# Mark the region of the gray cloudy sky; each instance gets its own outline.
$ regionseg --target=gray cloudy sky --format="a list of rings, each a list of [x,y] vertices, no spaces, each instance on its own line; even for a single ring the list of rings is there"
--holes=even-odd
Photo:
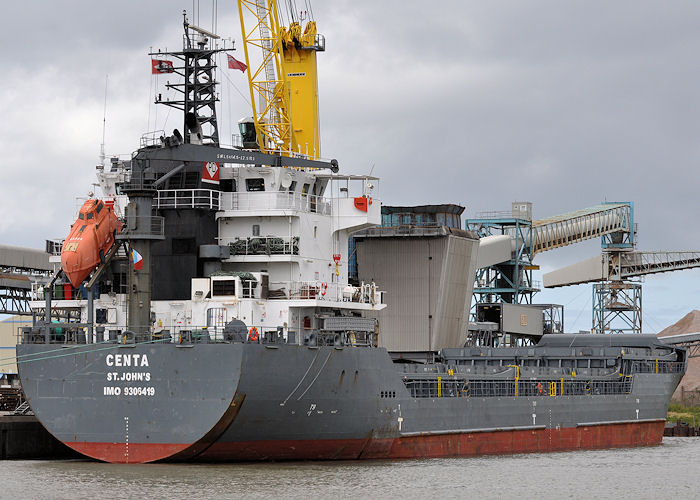
[[[373,172],[382,178],[381,196],[385,204],[459,203],[467,206],[468,217],[487,210],[507,210],[513,200],[532,200],[536,219],[613,200],[634,200],[641,249],[700,250],[700,234],[694,224],[698,211],[700,132],[700,4],[694,1],[444,1],[437,5],[408,1],[356,2],[336,0],[314,4],[314,14],[327,42],[327,52],[318,56],[323,155],[338,158],[344,172]],[[101,140],[105,76],[109,75],[106,140],[107,154],[130,154],[144,131],[179,127],[179,120],[151,104],[156,80],[150,75],[149,48],[180,48],[182,8],[192,11],[193,1],[56,1],[7,2],[4,27],[1,32],[3,80],[0,95],[7,109],[0,124],[0,243],[41,247],[45,238],[61,238],[67,233],[78,197],[90,191]],[[700,304],[699,270],[648,277],[644,286],[645,331],[658,331]],[[249,115],[247,82],[243,73],[224,70],[220,124],[225,138],[239,117]],[[539,301],[566,304],[568,330],[590,328],[590,285],[539,294]],[[539,255],[536,261],[547,271],[599,253],[599,242]],[[219,2],[218,32],[239,42],[240,30],[235,1]],[[201,26],[210,27],[211,2],[199,0]]]

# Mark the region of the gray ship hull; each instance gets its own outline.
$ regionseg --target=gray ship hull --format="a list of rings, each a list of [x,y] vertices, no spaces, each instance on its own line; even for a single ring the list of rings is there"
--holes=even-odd
[[[582,394],[570,394],[563,377],[550,388],[528,395],[525,368],[512,380],[512,368],[487,377],[470,375],[472,388],[478,379],[496,381],[510,391],[503,396],[480,397],[475,393],[451,391],[449,384],[467,373],[465,368],[456,367],[437,376],[437,393],[418,397],[408,389],[407,378],[411,369],[393,362],[386,350],[378,348],[322,347],[279,344],[142,344],[75,345],[63,348],[55,344],[19,344],[20,374],[25,394],[38,419],[59,440],[87,456],[110,462],[143,462],[192,459],[210,461],[247,460],[336,459],[459,456],[659,444],[669,400],[685,369],[683,359],[671,370],[663,369],[650,373],[612,374],[629,385],[623,394],[597,394],[588,389]],[[442,370],[436,364],[420,368],[425,371]],[[568,373],[566,384],[575,383]]]

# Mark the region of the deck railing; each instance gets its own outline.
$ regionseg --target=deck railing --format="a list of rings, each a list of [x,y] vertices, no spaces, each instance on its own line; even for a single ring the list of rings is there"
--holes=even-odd
[[[221,191],[204,189],[173,189],[169,190],[159,190],[154,203],[157,208],[200,208],[214,210],[219,210],[220,205]]]
[[[60,347],[55,351],[60,357],[70,353],[63,347],[76,346],[75,355],[85,351],[80,346],[95,345],[97,350],[104,351],[137,344],[171,344],[186,346],[194,344],[210,344],[248,343],[259,344],[328,345],[369,346],[373,345],[375,332],[342,332],[321,333],[315,329],[291,327],[287,329],[263,324],[246,325],[239,330],[227,329],[225,324],[210,324],[206,326],[188,325],[162,325],[158,331],[143,333],[130,331],[126,326],[113,324],[94,326],[92,337],[87,330],[87,324],[75,322],[51,323],[47,338],[45,326],[41,323],[28,327],[18,327],[16,333],[17,343],[30,344],[54,344]]]
[[[231,237],[223,237],[219,238],[219,245],[229,245],[231,256],[244,255],[299,255],[299,236],[287,237],[267,236],[265,237],[251,237],[247,238]]]
[[[363,284],[358,287],[347,284],[337,283],[329,283],[317,281],[285,281],[281,282],[270,282],[269,287],[269,299],[311,299],[327,301],[348,302],[375,304],[381,303],[381,292],[378,291],[374,283]]]
[[[413,398],[472,397],[549,397],[610,395],[629,394],[632,390],[633,381],[631,377],[623,377],[613,380],[590,379],[586,380],[556,379],[511,380],[496,378],[482,378],[478,379],[470,378],[463,374],[454,374],[444,373],[439,376],[425,376],[407,375],[403,377],[404,383]]]
[[[221,193],[221,197],[219,210],[252,210],[256,211],[275,210],[290,210],[303,212],[318,213],[324,215],[331,215],[331,201],[316,195],[296,193],[267,191],[265,192]]]

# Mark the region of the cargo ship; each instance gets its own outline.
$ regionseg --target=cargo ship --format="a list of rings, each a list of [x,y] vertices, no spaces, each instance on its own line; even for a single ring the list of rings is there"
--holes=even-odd
[[[118,217],[96,244],[68,238],[63,248],[63,262],[87,262],[88,269],[61,269],[43,289],[43,299],[32,303],[37,320],[23,330],[17,350],[19,375],[26,398],[39,421],[60,441],[88,457],[108,462],[305,460],[443,457],[652,445],[660,443],[670,398],[686,369],[686,350],[662,343],[652,335],[543,334],[536,337],[493,331],[489,341],[470,339],[468,315],[478,238],[467,231],[435,227],[432,236],[442,238],[441,278],[411,276],[428,295],[435,321],[411,334],[411,349],[395,348],[383,333],[382,318],[395,301],[407,301],[403,307],[419,309],[425,305],[407,292],[388,297],[373,279],[351,282],[348,275],[350,234],[381,224],[382,208],[375,176],[340,174],[338,162],[309,154],[280,154],[257,147],[260,129],[243,119],[241,146],[224,148],[218,138],[214,87],[215,49],[210,34],[184,21],[183,51],[151,54],[154,71],[183,74],[182,98],[163,102],[182,111],[182,130],[145,136],[131,158],[96,168],[104,199],[86,204],[81,217],[99,208]],[[398,244],[395,259],[414,250]],[[79,282],[77,292],[62,290]]]

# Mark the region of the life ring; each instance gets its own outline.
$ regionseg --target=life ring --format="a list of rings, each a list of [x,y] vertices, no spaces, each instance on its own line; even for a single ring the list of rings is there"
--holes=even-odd
[[[258,342],[259,338],[258,332],[257,328],[253,326],[253,327],[250,328],[248,336],[248,340],[251,342]]]
[[[328,285],[325,282],[321,284],[320,289],[320,294],[321,296],[325,296],[327,292]]]
[[[542,395],[543,393],[543,386],[541,382],[538,382],[537,387],[539,395]]]

